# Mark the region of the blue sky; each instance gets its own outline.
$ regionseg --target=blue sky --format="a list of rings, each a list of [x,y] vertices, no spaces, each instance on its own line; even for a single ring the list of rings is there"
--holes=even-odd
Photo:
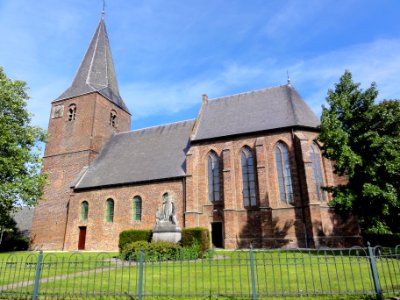
[[[400,1],[394,0],[377,1],[363,0],[296,0],[290,1],[240,0],[108,0],[106,6],[106,24],[111,45],[121,95],[132,113],[132,128],[136,129],[160,124],[195,118],[201,103],[201,94],[207,94],[211,98],[279,85],[286,84],[288,70],[293,85],[319,117],[328,88],[332,88],[346,68],[352,72],[354,80],[367,88],[373,80],[378,83],[379,99],[400,98],[400,23],[399,19]],[[27,108],[34,114],[33,124],[47,128],[51,102],[69,87],[98,24],[101,14],[102,0],[67,0],[63,1],[45,0],[0,0],[0,64],[10,78],[27,81],[31,99]]]

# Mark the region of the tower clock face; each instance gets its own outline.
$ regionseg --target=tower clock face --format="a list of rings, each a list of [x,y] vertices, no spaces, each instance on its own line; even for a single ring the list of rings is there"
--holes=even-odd
[[[64,106],[65,105],[56,105],[58,106],[54,106],[53,109],[52,118],[59,118],[63,116]]]

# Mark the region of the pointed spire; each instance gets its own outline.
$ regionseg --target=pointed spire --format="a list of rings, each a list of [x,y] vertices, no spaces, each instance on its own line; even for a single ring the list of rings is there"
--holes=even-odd
[[[56,101],[79,96],[93,92],[97,92],[124,110],[129,113],[128,109],[120,96],[110,47],[107,33],[103,17],[102,17],[81,64],[70,87],[61,95],[54,101]]]

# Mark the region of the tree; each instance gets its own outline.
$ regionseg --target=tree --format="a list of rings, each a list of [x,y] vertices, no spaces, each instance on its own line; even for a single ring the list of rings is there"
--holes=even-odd
[[[333,193],[334,198],[331,204],[337,211],[343,214],[351,212],[357,216],[363,231],[377,233],[387,233],[398,232],[398,225],[400,214],[400,101],[396,100],[382,101],[381,103],[375,104],[378,93],[375,83],[364,91],[359,88],[360,84],[353,82],[351,73],[346,71],[335,86],[335,91],[329,89],[327,99],[330,108],[323,107],[321,119],[321,130],[318,140],[323,143],[323,152],[324,156],[334,161],[334,172],[348,178],[348,184],[326,188]]]
[[[26,92],[27,88],[26,83],[22,81],[9,79],[0,66],[0,226],[6,225],[14,208],[21,205],[25,205],[34,206],[41,195],[43,187],[46,181],[46,176],[40,172],[42,164],[40,149],[37,144],[45,141],[45,133],[42,129],[30,125],[31,117],[26,108],[26,102],[29,98]]]
[[[7,216],[3,216],[2,222],[0,226],[0,249],[1,251],[1,246],[3,239],[4,234],[6,234],[15,231],[16,227],[16,223],[14,219],[10,216],[9,215],[7,220],[5,217]]]

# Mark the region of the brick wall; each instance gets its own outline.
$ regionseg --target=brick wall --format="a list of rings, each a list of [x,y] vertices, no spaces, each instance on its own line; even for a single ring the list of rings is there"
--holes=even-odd
[[[330,243],[329,236],[336,241],[340,240],[332,231],[332,226],[343,227],[342,223],[327,206],[332,195],[325,194],[328,202],[322,203],[317,200],[312,167],[309,153],[309,149],[318,133],[314,131],[297,131],[283,130],[270,133],[240,137],[230,139],[202,142],[193,145],[187,155],[187,193],[185,218],[187,227],[201,226],[212,229],[212,222],[223,222],[224,248],[248,247],[250,242],[259,247],[293,247],[318,246],[322,243]],[[251,149],[256,162],[256,177],[258,190],[257,207],[247,208],[243,207],[242,186],[241,151],[245,146]],[[294,204],[282,203],[279,197],[279,189],[275,155],[275,147],[278,142],[282,142],[288,147],[294,197]],[[222,174],[223,203],[213,204],[208,200],[207,167],[207,158],[211,150],[221,158]],[[331,162],[325,159],[321,159],[324,172],[324,182],[329,185],[333,185],[344,179],[333,175]],[[341,230],[340,237],[358,235],[357,228],[355,220],[351,220],[345,230]]]
[[[171,192],[176,202],[178,222],[181,226],[213,228],[213,223],[222,223],[222,243],[225,248],[248,247],[251,241],[256,247],[281,247],[339,245],[354,242],[358,237],[358,227],[355,218],[342,220],[327,206],[332,196],[326,193],[326,203],[317,199],[312,166],[309,150],[317,135],[315,131],[283,129],[279,131],[195,143],[191,147],[186,157],[187,176],[185,180],[174,180],[100,189],[73,193],[70,187],[82,169],[94,159],[112,133],[130,130],[130,115],[97,93],[53,103],[49,127],[49,137],[45,153],[44,170],[49,176],[49,185],[45,186],[44,195],[35,212],[31,237],[33,248],[77,250],[80,227],[87,229],[86,250],[117,250],[118,236],[121,231],[130,228],[151,229],[154,224],[155,209],[160,206],[163,193]],[[282,203],[280,199],[275,154],[275,147],[279,141],[288,147],[294,199],[294,204]],[[244,147],[250,148],[255,162],[255,176],[257,184],[257,206],[249,208],[243,207],[242,185],[241,152]],[[210,151],[214,151],[220,159],[221,203],[211,203],[208,199],[207,159]],[[324,184],[331,185],[345,182],[345,178],[334,175],[331,161],[322,158]],[[132,212],[133,198],[136,194],[143,200],[143,217],[141,221],[133,221]],[[115,200],[115,220],[110,223],[105,221],[105,205],[108,198]],[[89,217],[87,221],[80,221],[81,201],[89,201]],[[68,108],[72,104],[77,105],[76,120],[68,122]],[[110,110],[117,111],[117,128],[110,126]],[[53,119],[56,108],[63,105],[64,115]]]
[[[70,187],[84,166],[88,166],[90,162],[94,159],[103,145],[110,135],[116,132],[130,130],[130,115],[120,109],[112,103],[97,93],[92,93],[86,95],[58,102],[52,104],[48,132],[48,140],[46,146],[44,160],[44,170],[48,175],[48,184],[44,190],[44,195],[35,210],[31,232],[32,248],[40,248],[48,250],[62,250],[66,231],[67,206],[71,191]],[[111,109],[117,110],[118,120],[118,125],[115,129],[108,123]],[[69,122],[69,114],[68,109],[72,103],[77,106],[75,120]],[[60,112],[56,113],[56,108],[61,108]]]
[[[78,250],[79,227],[86,227],[86,233],[85,250],[96,250],[117,251],[119,234],[121,231],[129,229],[152,229],[155,224],[155,217],[156,209],[162,206],[162,195],[167,192],[171,194],[175,202],[178,226],[183,227],[183,180],[173,180],[131,185],[111,188],[100,188],[95,190],[79,192],[75,192],[71,197],[69,204],[67,233],[64,250]],[[137,221],[133,220],[133,198],[138,195],[142,200],[142,217],[141,221]],[[113,222],[106,222],[106,200],[110,198],[114,200],[114,218]],[[81,203],[86,200],[89,205],[87,221],[82,221],[80,217],[81,209]]]

